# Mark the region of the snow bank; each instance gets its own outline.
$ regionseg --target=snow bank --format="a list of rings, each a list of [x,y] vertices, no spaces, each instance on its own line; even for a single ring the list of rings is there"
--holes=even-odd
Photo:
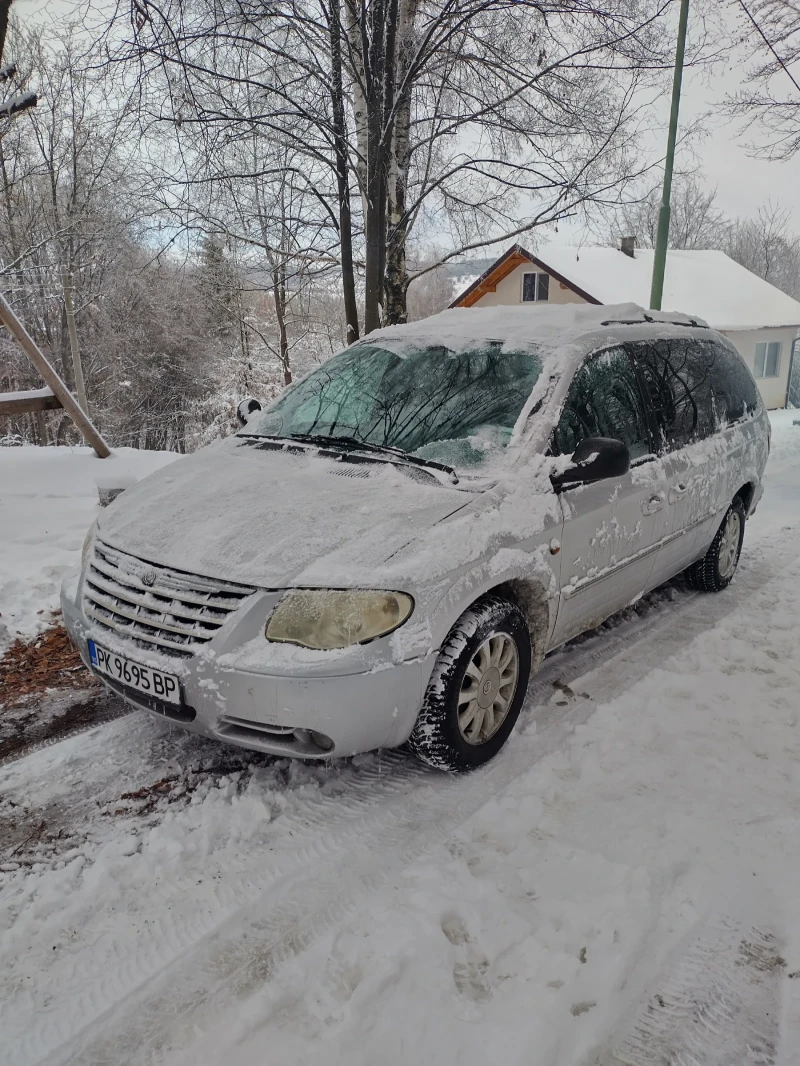
[[[795,421],[800,422],[800,410],[778,410],[769,412],[772,434],[770,457],[770,464],[767,469],[768,474],[774,469],[782,469],[788,465],[800,464],[800,424],[795,425]]]
[[[116,449],[110,458],[100,461],[89,448],[27,446],[18,448],[0,448],[0,651],[17,636],[30,637],[46,625],[53,609],[57,607],[60,583],[64,572],[79,563],[84,535],[99,511],[96,479],[139,479],[177,458],[176,453],[143,451],[127,448]]]

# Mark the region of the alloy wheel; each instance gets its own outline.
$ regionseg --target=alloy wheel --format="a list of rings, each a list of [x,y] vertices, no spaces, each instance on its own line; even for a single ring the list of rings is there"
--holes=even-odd
[[[741,516],[733,509],[728,516],[719,547],[719,572],[722,579],[728,578],[732,573],[737,563],[741,530]]]
[[[519,656],[515,642],[505,633],[496,633],[485,640],[479,647],[468,664],[460,688],[458,700],[458,723],[460,734],[467,743],[474,745],[484,744],[497,732],[505,718],[513,700],[519,677]]]

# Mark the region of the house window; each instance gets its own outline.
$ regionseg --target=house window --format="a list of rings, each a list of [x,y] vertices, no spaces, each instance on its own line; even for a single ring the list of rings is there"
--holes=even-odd
[[[756,343],[754,368],[756,378],[778,377],[780,368],[781,342]]]
[[[523,302],[547,301],[549,296],[549,275],[542,273],[535,273],[531,272],[523,274],[523,285],[522,298]]]

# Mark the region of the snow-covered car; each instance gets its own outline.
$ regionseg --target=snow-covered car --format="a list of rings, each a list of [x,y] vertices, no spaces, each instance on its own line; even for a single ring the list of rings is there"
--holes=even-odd
[[[66,624],[89,669],[132,704],[221,740],[280,755],[320,758],[406,744],[429,765],[459,772],[476,767],[497,753],[515,726],[530,678],[548,651],[599,623],[682,571],[698,589],[724,590],[736,571],[746,520],[760,499],[769,446],[768,418],[751,374],[731,343],[696,319],[628,306],[461,309],[372,333],[285,390],[265,411],[250,411],[243,430],[143,479],[104,510],[85,540],[82,573],[65,581],[61,599]]]

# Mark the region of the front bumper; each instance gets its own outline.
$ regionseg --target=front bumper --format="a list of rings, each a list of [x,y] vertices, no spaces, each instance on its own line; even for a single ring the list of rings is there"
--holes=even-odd
[[[88,668],[88,638],[131,659],[179,676],[185,707],[180,711],[147,698],[131,689],[123,689],[98,672],[97,678],[135,707],[172,720],[190,730],[251,749],[279,755],[313,758],[349,755],[378,748],[398,746],[408,739],[419,711],[437,654],[434,650],[402,662],[381,661],[371,669],[351,673],[321,674],[319,670],[270,673],[227,665],[236,656],[227,651],[222,665],[212,650],[182,660],[152,650],[146,652],[87,620],[80,607],[80,583],[78,577],[68,577],[62,585],[61,598],[64,623]],[[330,741],[322,746],[312,736],[313,732]]]

